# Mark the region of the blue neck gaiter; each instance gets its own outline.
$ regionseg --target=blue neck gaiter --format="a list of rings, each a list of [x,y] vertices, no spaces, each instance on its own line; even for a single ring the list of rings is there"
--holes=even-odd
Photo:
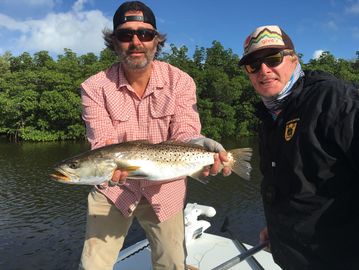
[[[280,93],[275,96],[271,97],[267,97],[261,96],[261,98],[266,108],[273,114],[277,111],[281,109],[286,99],[291,93],[293,89],[293,85],[296,83],[299,78],[304,76],[304,72],[302,70],[300,63],[298,63],[291,77],[288,82],[281,91]]]

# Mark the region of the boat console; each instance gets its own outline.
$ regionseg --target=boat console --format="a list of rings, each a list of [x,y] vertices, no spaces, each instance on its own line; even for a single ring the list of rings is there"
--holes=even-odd
[[[202,205],[195,203],[188,203],[184,211],[185,233],[185,240],[187,245],[193,241],[201,236],[203,232],[211,226],[210,222],[203,220],[198,220],[199,215],[200,216],[212,217],[216,214],[216,210],[213,207]]]

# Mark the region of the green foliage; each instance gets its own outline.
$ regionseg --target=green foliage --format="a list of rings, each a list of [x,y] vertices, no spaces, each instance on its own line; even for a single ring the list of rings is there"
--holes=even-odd
[[[198,102],[199,111],[201,119],[202,126],[202,133],[214,139],[219,140],[231,136],[235,135],[236,127],[235,112],[234,108],[227,104],[223,102],[213,102],[207,99],[200,99]]]
[[[231,136],[247,136],[252,134],[257,125],[257,119],[249,114],[253,112],[253,105],[257,100],[254,92],[247,77],[238,66],[239,57],[233,53],[231,49],[225,49],[218,41],[214,41],[211,48],[196,48],[192,59],[187,56],[188,50],[185,46],[178,48],[171,43],[171,52],[162,54],[161,60],[166,61],[182,69],[192,76],[197,85],[198,107],[201,119],[202,127],[202,133],[214,139],[221,139]],[[239,116],[248,116],[248,118],[238,117]]]
[[[9,52],[5,52],[0,58],[0,135],[5,134],[15,139],[37,141],[74,140],[85,138],[85,128],[81,116],[81,103],[79,89],[81,83],[90,76],[108,67],[117,61],[117,56],[110,50],[106,48],[98,56],[93,53],[89,53],[80,56],[68,49],[64,49],[64,53],[54,60],[47,51],[40,51],[31,56],[27,51],[16,57]],[[196,47],[193,56],[189,58],[187,46],[177,47],[171,43],[169,52],[162,53],[159,58],[185,71],[195,80],[197,87],[198,109],[200,114],[203,134],[218,140],[230,137],[250,136],[256,133],[258,125],[258,120],[254,115],[254,105],[259,99],[244,71],[238,67],[239,57],[230,49],[226,49],[217,41],[213,41],[211,48]],[[353,60],[336,59],[330,52],[325,52],[317,59],[310,60],[308,64],[301,63],[304,69],[316,69],[326,71],[340,78],[359,84],[359,51],[356,51],[357,58]]]
[[[33,127],[29,126],[31,127],[25,127],[20,129],[19,131],[21,139],[29,141],[55,141],[60,140],[63,136],[63,132],[56,132],[44,130],[38,130]]]
[[[1,56],[0,57],[0,78],[6,74],[10,72],[10,60],[12,56],[11,52],[7,51]]]
[[[47,51],[41,51],[36,53],[35,52],[33,62],[36,68],[44,68],[48,70],[54,70],[56,67],[56,63],[51,57],[48,53]]]
[[[93,54],[89,54],[79,57],[70,50],[66,49],[64,55],[59,56],[58,60],[54,61],[45,50],[34,54],[33,59],[28,53],[24,53],[18,57],[14,57],[7,53],[0,58],[0,68],[8,69],[8,72],[4,72],[0,78],[0,134],[5,134],[11,137],[15,136],[19,139],[37,141],[45,141],[75,139],[84,139],[85,129],[81,117],[81,104],[79,92],[78,90],[81,82],[91,75],[100,70],[98,58]]]
[[[358,59],[350,61],[342,59],[336,59],[330,52],[326,51],[321,54],[319,58],[310,60],[308,64],[304,66],[307,69],[317,70],[321,70],[332,74],[341,79],[357,83],[359,83],[359,51],[356,52]]]

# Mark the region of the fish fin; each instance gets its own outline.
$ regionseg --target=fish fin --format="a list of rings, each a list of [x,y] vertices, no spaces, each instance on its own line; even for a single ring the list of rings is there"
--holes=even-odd
[[[203,184],[208,184],[209,182],[209,181],[208,177],[204,177],[202,174],[202,170],[200,171],[199,171],[190,175],[189,177],[193,179],[202,183]]]
[[[139,169],[141,167],[139,166],[119,166],[118,169],[124,171],[126,171],[130,173]]]
[[[252,149],[250,148],[241,148],[237,149],[233,149],[227,152],[232,155],[234,159],[234,163],[232,166],[232,171],[242,178],[246,180],[250,180],[250,173],[252,169],[252,167],[249,161],[251,160],[252,153]]]
[[[188,147],[196,148],[201,149],[206,149],[202,146],[197,144],[185,142],[173,140],[167,140],[169,141],[165,141],[158,144],[167,145],[174,145]]]

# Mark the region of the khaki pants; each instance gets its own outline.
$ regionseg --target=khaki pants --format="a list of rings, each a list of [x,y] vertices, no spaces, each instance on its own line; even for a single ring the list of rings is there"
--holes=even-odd
[[[112,270],[118,256],[119,252],[123,245],[125,237],[133,221],[133,217],[137,218],[139,223],[145,232],[151,248],[153,270],[181,270],[185,269],[185,256],[184,227],[183,210],[169,219],[160,223],[152,208],[146,200],[142,199],[138,206],[130,217],[127,218],[101,193],[95,189],[88,195],[88,209],[85,242],[84,245],[79,269],[94,270]]]

